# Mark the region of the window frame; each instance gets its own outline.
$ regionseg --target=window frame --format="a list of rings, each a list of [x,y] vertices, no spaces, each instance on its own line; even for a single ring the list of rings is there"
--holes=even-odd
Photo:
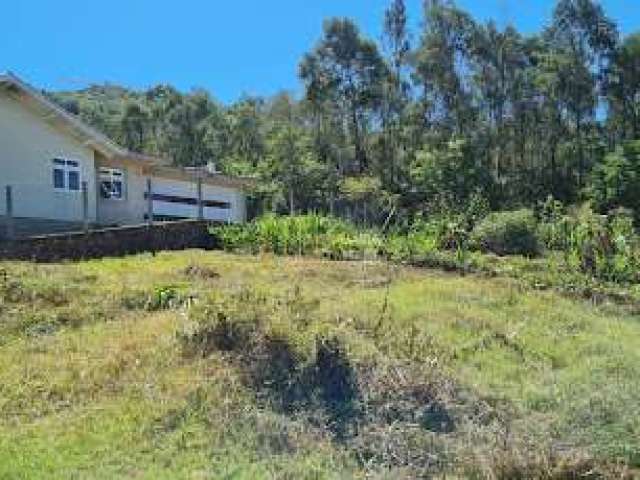
[[[107,200],[122,201],[126,200],[126,172],[124,169],[116,167],[99,167],[98,172],[98,182],[100,197],[101,200]],[[109,195],[107,196],[105,191],[102,186],[104,182],[109,182],[112,187]],[[113,194],[116,190],[112,189],[115,182],[120,182],[121,187],[119,192],[119,196],[114,196]]]
[[[52,180],[54,191],[61,192],[74,193],[74,194],[82,192],[82,184],[83,180],[80,161],[59,156],[52,159],[51,180]],[[70,181],[70,177],[72,173],[77,175],[77,188],[70,188],[71,183]],[[56,186],[56,172],[62,172],[62,186]]]

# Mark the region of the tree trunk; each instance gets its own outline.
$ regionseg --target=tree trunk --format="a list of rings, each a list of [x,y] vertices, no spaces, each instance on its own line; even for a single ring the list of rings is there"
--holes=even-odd
[[[557,143],[554,139],[551,143],[551,192],[555,199],[557,196],[557,191],[556,187],[557,183],[557,161],[556,157]]]
[[[583,186],[583,179],[585,167],[584,154],[583,144],[582,139],[582,129],[581,114],[577,112],[576,119],[576,130],[578,146],[578,186],[580,190]]]
[[[290,187],[289,190],[289,204],[290,216],[294,216],[295,215],[294,202],[294,193],[293,188]]]
[[[357,110],[354,105],[351,110],[351,117],[354,138],[355,154],[355,159],[358,166],[359,173],[363,173],[366,168],[366,160],[362,146],[358,119]]]

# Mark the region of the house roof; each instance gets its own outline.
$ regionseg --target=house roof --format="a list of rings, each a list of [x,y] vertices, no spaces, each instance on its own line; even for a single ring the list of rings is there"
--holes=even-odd
[[[30,100],[35,106],[60,121],[68,128],[85,140],[88,145],[94,147],[102,153],[108,156],[121,156],[126,155],[127,150],[118,145],[106,136],[83,122],[77,117],[68,112],[47,98],[36,89],[13,74],[9,72],[0,75],[0,84],[9,90],[20,94],[21,98]]]
[[[68,129],[84,141],[86,145],[95,149],[108,158],[119,160],[130,160],[151,167],[154,173],[160,176],[187,178],[193,176],[193,173],[181,168],[172,167],[170,159],[147,155],[134,152],[122,147],[102,133],[88,125],[79,118],[55,103],[29,84],[10,72],[0,73],[0,87],[18,94],[21,100],[28,100],[38,109],[49,118],[57,120]],[[247,179],[230,177],[220,174],[202,174],[204,183],[241,188],[246,186],[251,182]]]

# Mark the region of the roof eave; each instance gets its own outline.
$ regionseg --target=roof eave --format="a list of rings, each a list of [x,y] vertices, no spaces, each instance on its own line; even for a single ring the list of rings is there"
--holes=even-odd
[[[48,99],[33,87],[10,72],[0,74],[0,84],[6,84],[11,86],[26,95],[43,108],[50,111],[74,130],[86,139],[86,144],[107,156],[117,156],[126,155],[127,151],[118,145],[103,134],[87,125],[78,118]]]

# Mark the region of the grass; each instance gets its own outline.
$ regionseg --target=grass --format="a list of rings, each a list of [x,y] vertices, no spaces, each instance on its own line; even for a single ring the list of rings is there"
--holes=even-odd
[[[48,265],[0,262],[0,479],[81,478],[310,478],[583,478],[631,478],[640,466],[640,321],[631,311],[606,301],[599,305],[529,288],[515,279],[457,275],[378,262],[333,262],[317,258],[245,256],[216,252],[191,251]],[[242,341],[222,343],[234,331]]]

